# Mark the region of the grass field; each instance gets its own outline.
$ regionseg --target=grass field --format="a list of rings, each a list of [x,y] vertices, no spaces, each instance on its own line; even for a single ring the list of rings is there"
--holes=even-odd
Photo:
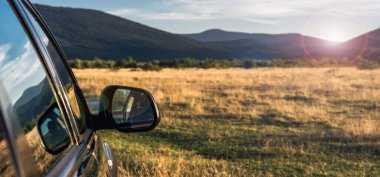
[[[104,140],[110,143],[119,161],[119,170],[122,176],[380,176],[380,70],[358,70],[354,68],[268,68],[264,69],[165,69],[161,71],[132,71],[128,69],[114,70],[105,70],[90,69],[74,71],[82,88],[87,96],[98,95],[105,86],[115,84],[133,86],[145,88],[153,92],[163,113],[162,122],[156,130],[146,133],[122,134],[115,132],[102,132]]]

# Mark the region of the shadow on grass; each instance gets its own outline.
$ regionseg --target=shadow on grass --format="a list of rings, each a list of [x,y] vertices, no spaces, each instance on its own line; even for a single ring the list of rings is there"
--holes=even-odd
[[[366,111],[366,112],[371,111],[380,111],[380,105],[377,104],[379,103],[369,101],[367,100],[351,100],[342,99],[338,100],[334,100],[330,101],[330,104],[335,105],[338,107],[342,106],[346,107],[350,107],[354,109]]]
[[[170,132],[166,131],[157,130],[153,132],[146,134],[140,134],[143,136],[151,138],[165,143],[166,144],[170,144],[170,146],[179,150],[183,150],[195,152],[196,154],[204,157],[210,159],[218,159],[231,160],[246,159],[269,158],[274,158],[279,155],[280,152],[264,152],[259,148],[255,146],[261,143],[256,137],[251,137],[250,142],[241,142],[241,138],[237,136],[233,137],[219,138],[212,138],[202,132],[197,135],[190,134],[185,132],[175,131]]]
[[[188,115],[179,115],[174,118],[183,119],[195,119],[200,121],[209,122],[211,121],[213,125],[201,124],[190,124],[184,123],[179,127],[175,128],[163,125],[158,129],[153,132],[140,135],[150,139],[167,144],[176,149],[190,151],[209,159],[222,159],[235,161],[241,159],[260,160],[271,159],[275,159],[279,157],[295,158],[297,157],[289,157],[288,146],[295,147],[319,147],[311,152],[316,156],[319,154],[332,154],[335,156],[339,156],[343,159],[358,160],[362,156],[380,156],[379,144],[380,136],[358,136],[352,137],[342,136],[340,128],[335,128],[325,122],[319,122],[315,121],[303,122],[296,121],[292,118],[272,110],[269,110],[258,117],[247,119],[242,119],[235,115],[230,114]],[[283,131],[269,133],[251,130],[246,128],[255,127],[258,129],[269,125],[280,128]],[[225,133],[234,126],[235,131],[241,129],[241,132],[231,134]],[[298,129],[300,133],[295,134],[286,130],[289,128]],[[325,133],[323,135],[311,132],[317,132],[322,129]],[[218,136],[214,136],[212,132],[217,132]],[[312,129],[318,129],[318,131],[307,131]],[[351,154],[359,154],[355,157]],[[375,160],[379,158],[372,158]]]
[[[317,100],[314,98],[309,97],[301,95],[288,95],[283,98],[288,101],[301,102],[304,104],[308,104],[309,105],[315,103]]]
[[[192,120],[207,121],[211,121],[217,124],[225,124],[237,126],[264,126],[268,125],[280,127],[285,128],[299,128],[308,127],[322,129],[333,129],[333,127],[326,122],[316,121],[301,122],[291,117],[281,113],[275,110],[268,110],[261,114],[257,117],[253,117],[249,115],[239,114],[225,113],[221,113],[215,114],[217,113],[201,114],[189,114],[175,115],[175,118],[182,119]]]

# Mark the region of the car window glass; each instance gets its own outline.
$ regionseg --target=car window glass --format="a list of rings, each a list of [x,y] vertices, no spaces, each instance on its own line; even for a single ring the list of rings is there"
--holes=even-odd
[[[77,91],[73,83],[73,80],[69,74],[69,73],[57,51],[52,44],[52,43],[47,36],[38,23],[28,10],[25,11],[33,25],[35,29],[42,41],[45,46],[48,53],[52,60],[57,72],[61,82],[64,88],[74,116],[75,117],[79,132],[83,133],[87,127],[85,122],[86,118],[85,105],[78,96]]]
[[[31,42],[28,38],[20,23],[12,10],[5,1],[0,1],[0,84],[4,87],[4,92],[1,99],[9,100],[10,106],[5,110],[9,112],[11,123],[15,129],[13,129],[15,136],[25,138],[27,144],[33,153],[34,163],[28,162],[23,163],[35,164],[37,171],[44,175],[62,156],[64,151],[68,150],[67,146],[60,154],[53,155],[46,151],[44,146],[41,142],[41,137],[37,129],[37,123],[46,112],[53,106],[57,104],[53,88],[48,79],[46,72]],[[63,130],[60,132],[68,134],[69,130],[66,122],[61,115],[59,118],[61,122],[65,122],[62,126]]]

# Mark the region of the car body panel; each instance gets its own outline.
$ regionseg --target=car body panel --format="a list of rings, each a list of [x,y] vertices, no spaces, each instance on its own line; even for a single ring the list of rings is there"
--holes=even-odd
[[[114,158],[111,148],[102,141],[95,131],[87,128],[84,133],[80,134],[73,118],[71,107],[57,73],[51,58],[44,49],[41,38],[37,34],[34,24],[30,22],[25,12],[26,9],[36,18],[40,26],[49,38],[57,51],[74,83],[75,87],[80,94],[76,95],[86,103],[84,96],[81,92],[73,73],[67,63],[66,58],[51,32],[31,3],[27,1],[17,0],[9,0],[8,3],[15,13],[20,22],[37,52],[47,74],[49,79],[55,87],[56,99],[61,110],[68,119],[71,131],[70,135],[74,141],[73,143],[67,150],[61,159],[48,171],[47,176],[117,176],[117,162]],[[1,120],[4,125],[10,150],[18,176],[35,176],[39,174],[35,171],[35,166],[31,151],[25,143],[24,137],[15,135],[12,130],[16,128],[11,125],[9,112],[5,111],[9,106],[9,102],[4,95],[1,94],[2,87],[0,83],[0,92]],[[88,115],[91,115],[87,109]]]

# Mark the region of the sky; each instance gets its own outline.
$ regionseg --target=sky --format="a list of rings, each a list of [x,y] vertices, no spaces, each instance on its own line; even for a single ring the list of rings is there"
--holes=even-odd
[[[253,33],[267,33],[271,34],[292,33],[299,33],[333,41],[344,41],[372,30],[380,28],[380,0],[132,0],[114,0],[110,1],[104,0],[31,0],[32,2],[57,6],[86,8],[99,10],[147,25],[156,28],[174,33],[196,33],[211,29],[220,29],[228,31],[233,31]]]

